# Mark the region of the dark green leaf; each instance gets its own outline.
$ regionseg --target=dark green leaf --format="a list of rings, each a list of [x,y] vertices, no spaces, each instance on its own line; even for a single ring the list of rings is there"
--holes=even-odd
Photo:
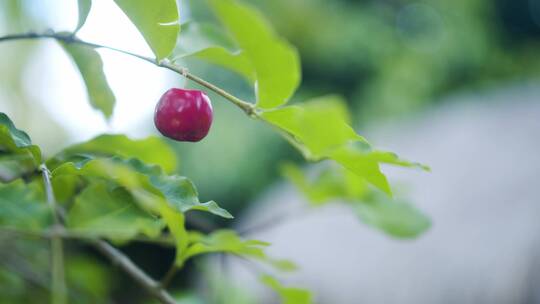
[[[37,184],[26,184],[20,180],[7,184],[0,184],[0,226],[25,230],[38,231],[47,227],[51,222],[51,214],[50,209],[46,203],[43,193]]]
[[[92,4],[92,0],[78,0],[78,23],[74,33],[76,33],[82,28],[85,23],[90,11]]]
[[[261,108],[273,108],[284,104],[294,93],[300,82],[300,61],[296,50],[284,40],[276,35],[270,26],[259,12],[254,9],[235,0],[210,0],[209,2],[220,20],[236,42],[238,46],[251,63],[255,71],[257,104]]]
[[[122,188],[115,188],[109,189],[105,183],[101,182],[95,182],[86,188],[77,198],[73,206],[69,211],[67,215],[67,228],[73,231],[93,236],[105,237],[117,241],[123,241],[128,240],[140,234],[145,235],[151,238],[159,236],[161,231],[164,226],[162,221],[140,209],[130,194]]]
[[[94,108],[102,112],[107,119],[111,117],[115,103],[115,97],[108,83],[103,70],[103,63],[99,54],[96,50],[84,46],[71,43],[61,43],[64,49],[72,59],[80,72],[86,87],[90,103]]]
[[[273,277],[268,275],[264,275],[260,277],[260,281],[264,284],[268,286],[276,292],[280,296],[282,304],[308,304],[312,303],[312,298],[311,294],[308,290],[297,288],[283,286],[280,282]]]
[[[116,3],[128,17],[141,33],[144,38],[156,56],[158,60],[165,58],[173,51],[180,29],[178,11],[176,0],[154,0],[150,1],[132,0],[115,0]]]

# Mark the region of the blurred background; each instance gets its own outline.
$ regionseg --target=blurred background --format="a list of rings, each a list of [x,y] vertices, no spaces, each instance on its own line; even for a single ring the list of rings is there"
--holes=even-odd
[[[396,185],[433,219],[433,230],[413,241],[397,241],[368,228],[336,206],[252,235],[275,243],[270,252],[297,261],[302,269],[287,280],[315,289],[319,303],[540,303],[540,59],[540,0],[455,0],[451,1],[367,0],[245,0],[259,8],[280,33],[300,50],[304,80],[292,103],[327,94],[342,94],[349,103],[355,128],[377,147],[390,149],[405,157],[432,165],[433,174],[386,169]],[[50,155],[69,144],[85,140],[104,132],[125,133],[138,138],[157,133],[152,122],[154,105],[167,88],[192,86],[178,76],[132,58],[101,49],[106,74],[118,101],[110,124],[88,104],[84,86],[72,63],[54,41],[26,41],[0,43],[0,111],[5,112]],[[208,137],[199,144],[171,143],[181,159],[178,171],[194,180],[203,201],[213,199],[236,215],[243,228],[302,205],[302,198],[281,178],[278,168],[283,161],[304,162],[288,144],[264,126],[250,120],[218,96],[212,96],[216,119]],[[73,30],[77,22],[77,1],[4,0],[0,2],[0,35],[51,29],[55,31]],[[82,39],[151,56],[151,51],[123,13],[110,1],[95,1],[87,23],[78,35]],[[248,86],[232,73],[189,59],[185,64],[194,73],[250,101],[253,95]],[[166,270],[173,252],[129,245],[124,249],[138,262],[157,275]],[[100,292],[113,291],[115,303],[138,303],[138,292],[132,292],[133,282],[113,279],[122,275],[114,274]],[[203,20],[212,18],[202,0],[181,1],[182,20]],[[96,257],[96,267],[81,272],[90,278],[106,266]],[[177,286],[190,285],[179,276]],[[239,281],[248,274],[238,273]],[[198,267],[191,265],[186,272]]]

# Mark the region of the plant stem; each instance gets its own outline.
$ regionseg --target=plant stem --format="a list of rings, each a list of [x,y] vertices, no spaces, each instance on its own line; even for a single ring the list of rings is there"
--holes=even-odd
[[[191,80],[223,97],[244,111],[249,117],[257,116],[254,105],[248,102],[242,100],[229,93],[223,89],[210,83],[199,77],[190,73],[187,69],[173,64],[167,60],[157,61],[155,59],[112,47],[106,46],[84,41],[79,39],[72,33],[35,33],[31,32],[28,33],[8,35],[0,37],[0,42],[5,41],[39,39],[53,39],[67,43],[71,43],[78,44],[93,48],[102,48],[125,54],[130,56],[135,57],[153,64],[159,67],[165,68],[175,72]]]
[[[158,299],[162,304],[175,304],[176,302],[172,296],[163,288],[160,283],[156,281],[149,276],[136,265],[125,255],[120,251],[103,240],[91,241],[95,248],[110,259],[115,264],[122,268],[127,273],[150,293]]]
[[[65,279],[64,264],[63,242],[61,237],[57,235],[53,235],[51,238],[51,271],[52,275],[51,290],[51,296],[52,294],[51,302],[54,304],[63,304],[67,303],[67,291]],[[58,216],[56,206],[56,201],[51,183],[50,172],[44,163],[40,167],[42,174],[47,201],[51,210],[54,221],[53,229],[61,229],[62,225]]]

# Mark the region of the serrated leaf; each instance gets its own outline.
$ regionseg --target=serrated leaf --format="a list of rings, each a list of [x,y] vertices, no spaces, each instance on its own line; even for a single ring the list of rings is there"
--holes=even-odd
[[[282,304],[308,304],[312,303],[312,295],[308,290],[299,288],[289,287],[283,286],[278,280],[271,276],[267,275],[262,275],[259,279],[262,283],[266,285],[276,292],[280,296]]]
[[[41,162],[41,151],[37,146],[33,145],[28,135],[24,132],[16,128],[13,123],[5,113],[0,112],[0,151],[10,155],[17,155],[13,157],[31,158],[35,167],[37,168]]]
[[[114,95],[108,83],[103,70],[103,63],[101,57],[97,51],[91,48],[73,43],[61,43],[62,46],[69,56],[70,56],[77,67],[82,77],[86,87],[89,100],[92,107],[102,112],[104,116],[108,119],[112,116],[113,111],[116,100]]]
[[[47,227],[51,224],[51,211],[48,205],[46,204],[44,195],[37,184],[25,184],[21,179],[8,184],[0,184],[0,226],[25,230],[38,231]]]
[[[242,76],[251,84],[255,84],[255,72],[250,60],[242,51],[235,48],[234,43],[226,34],[219,29],[209,24],[199,24],[192,22],[182,25],[182,33],[179,38],[175,49],[172,55],[174,61],[189,57],[199,59],[215,65],[221,66],[232,71],[237,73]]]
[[[73,206],[67,214],[67,228],[73,231],[99,237],[105,237],[115,241],[126,241],[138,235],[145,235],[151,238],[158,237],[164,226],[163,222],[139,208],[133,198],[125,189],[116,187],[111,189],[103,182],[95,182],[89,186],[77,197]]]
[[[150,1],[132,0],[115,0],[115,2],[122,10],[141,33],[144,38],[156,56],[157,60],[165,59],[172,52],[176,44],[177,37],[180,30],[178,11],[177,5],[175,0],[154,0]]]
[[[120,135],[104,134],[83,143],[77,144],[67,148],[54,157],[62,160],[66,160],[77,154],[82,155],[89,154],[99,156],[119,156],[125,158],[136,158],[145,163],[159,166],[167,173],[173,172],[178,167],[177,162],[176,155],[169,145],[166,144],[161,138],[152,136],[147,138],[138,140],[132,139],[124,135]]]
[[[92,0],[78,0],[78,23],[76,28],[73,33],[77,33],[84,25],[91,9],[92,4]]]
[[[355,211],[364,223],[377,228],[392,236],[400,238],[412,238],[416,237],[427,230],[431,227],[431,222],[428,217],[423,214],[417,209],[411,205],[405,202],[393,200],[383,195],[379,195],[364,202],[360,202],[353,205]]]
[[[250,62],[255,70],[257,105],[261,108],[267,109],[276,107],[286,103],[296,90],[300,82],[300,61],[296,49],[284,40],[276,35],[271,27],[259,12],[251,7],[234,0],[209,0],[211,5],[219,19],[231,35]]]

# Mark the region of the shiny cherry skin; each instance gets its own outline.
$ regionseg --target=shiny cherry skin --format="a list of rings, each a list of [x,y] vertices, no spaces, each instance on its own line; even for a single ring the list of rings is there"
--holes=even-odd
[[[171,88],[162,95],[156,107],[154,118],[154,122],[157,129],[166,137],[179,141],[197,142],[203,139],[209,133],[213,118],[213,111],[210,99],[204,92],[197,90],[187,90],[175,88]]]

